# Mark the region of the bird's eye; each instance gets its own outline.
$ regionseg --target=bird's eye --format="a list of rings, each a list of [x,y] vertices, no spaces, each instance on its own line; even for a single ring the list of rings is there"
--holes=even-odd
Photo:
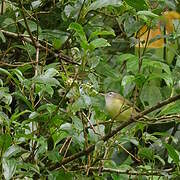
[[[111,92],[109,92],[110,97],[112,95],[114,94]]]

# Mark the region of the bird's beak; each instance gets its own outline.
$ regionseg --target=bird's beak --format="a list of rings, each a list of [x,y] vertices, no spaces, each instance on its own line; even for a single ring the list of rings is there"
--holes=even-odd
[[[103,93],[99,93],[100,95],[105,96],[105,94]]]

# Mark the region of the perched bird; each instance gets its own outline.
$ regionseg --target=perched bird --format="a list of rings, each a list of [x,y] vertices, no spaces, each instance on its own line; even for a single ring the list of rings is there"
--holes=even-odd
[[[114,92],[110,92],[106,94],[105,93],[105,98],[106,108],[109,114],[111,115],[112,119],[118,120],[121,121],[125,121],[129,120],[131,116],[133,116],[137,115],[137,108],[134,109],[133,106],[134,105],[119,94]]]

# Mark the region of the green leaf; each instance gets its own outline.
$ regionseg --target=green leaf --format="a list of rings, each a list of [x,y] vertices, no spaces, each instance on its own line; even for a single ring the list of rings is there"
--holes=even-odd
[[[171,75],[166,73],[160,73],[162,72],[158,73],[154,73],[150,74],[149,79],[148,77],[148,81],[154,79],[162,79],[166,82],[167,86],[172,86],[173,84],[173,80]]]
[[[135,85],[135,84],[134,80],[135,82],[135,77],[132,75],[128,75],[123,77],[121,85],[123,86],[123,92],[124,96],[128,95],[133,89]]]
[[[5,104],[10,105],[12,101],[12,97],[11,94],[8,93],[9,90],[8,89],[4,87],[0,87],[0,100],[5,103]]]
[[[106,39],[102,38],[98,38],[90,42],[90,47],[91,45],[92,49],[94,49],[102,47],[111,46],[107,41]]]
[[[105,36],[110,35],[115,36],[115,34],[113,30],[111,31],[99,31],[101,30],[97,31],[99,30],[96,31],[92,33],[91,34],[88,41],[89,41],[95,37],[100,36]]]
[[[6,74],[8,76],[18,85],[19,85],[19,83],[17,79],[13,77],[11,73],[9,73],[6,69],[0,68],[0,73]]]
[[[3,158],[10,158],[17,155],[19,153],[23,151],[26,151],[24,150],[20,147],[16,145],[13,145],[11,146],[7,149],[3,155]]]
[[[25,110],[19,113],[15,113],[11,116],[11,120],[12,122],[18,120],[16,119],[23,115],[27,113],[28,113],[32,112],[29,110]]]
[[[138,10],[147,10],[148,8],[148,7],[145,0],[124,0],[128,5]]]
[[[0,39],[2,39],[2,42],[5,43],[6,41],[6,39],[3,33],[0,31]]]
[[[159,16],[155,14],[150,11],[140,11],[136,13],[138,14],[136,15],[142,15],[147,16],[152,18],[156,18],[159,17]]]
[[[0,135],[0,149],[4,151],[11,145],[12,139],[10,135],[8,134],[2,134],[4,135]]]
[[[58,80],[54,78],[48,77],[45,75],[41,75],[37,77],[35,77],[31,80],[36,83],[39,83],[42,84],[40,83],[52,86],[59,86],[60,84]]]
[[[27,19],[28,27],[29,27],[31,32],[36,31],[39,29],[40,31],[40,26],[37,25],[34,21],[28,20]],[[25,22],[23,21],[19,22],[24,26],[25,29],[26,27]]]
[[[162,100],[162,96],[160,90],[160,88],[156,86],[147,84],[145,84],[142,89],[140,96],[140,98],[142,102],[144,105],[144,107],[146,103],[147,104],[150,106],[152,106],[156,104]]]
[[[171,104],[170,104],[161,111],[159,115],[167,115],[176,114],[180,113],[180,107],[179,109],[180,105],[180,101],[176,101],[175,103]]]
[[[75,30],[79,37],[80,37],[81,41],[86,42],[87,42],[86,36],[82,26],[79,24],[74,22],[70,24],[69,29]]]
[[[53,151],[48,152],[48,159],[52,161],[53,163],[57,163],[61,161],[62,160],[62,156],[60,156],[59,152],[57,150],[53,150]]]
[[[172,145],[168,144],[164,144],[164,145],[166,148],[168,152],[168,154],[178,166],[179,163],[179,156],[176,151],[174,147]]]
[[[5,180],[10,180],[13,176],[16,170],[17,161],[14,159],[3,158],[2,165],[3,169],[3,173]]]
[[[142,147],[144,148],[140,148],[138,152],[138,154],[141,158],[151,160],[155,159],[154,158],[154,154],[153,150],[149,149],[150,148]]]
[[[121,4],[123,4],[121,0],[97,0],[91,4],[88,9],[88,11],[93,10],[95,10],[109,6],[113,6],[118,7],[123,5]]]
[[[144,59],[142,65],[143,69],[147,67],[150,67],[155,68],[160,70],[164,70],[167,74],[171,75],[171,73],[170,69],[168,65],[159,61],[157,61],[149,59]]]
[[[54,68],[51,68],[47,69],[47,70],[44,75],[47,77],[53,77],[58,74],[58,71]]]
[[[23,101],[24,103],[25,101],[25,103],[29,108],[32,112],[33,110],[33,108],[31,103],[27,98],[27,97],[23,95],[19,92],[14,92],[13,95],[17,96],[15,97]]]

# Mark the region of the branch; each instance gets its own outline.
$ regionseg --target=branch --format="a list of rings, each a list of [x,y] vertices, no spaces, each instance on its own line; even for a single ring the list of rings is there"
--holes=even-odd
[[[148,114],[162,107],[179,99],[180,99],[180,94],[179,94],[175,96],[167,99],[148,109],[143,111],[136,116],[129,119],[128,121],[124,122],[117,127],[117,128],[113,130],[108,134],[102,137],[100,140],[106,141],[108,140],[115,135],[122,129],[130,124],[143,117],[143,116]],[[61,161],[58,165],[59,167],[68,163],[80,157],[88,154],[92,152],[95,148],[95,143],[84,150],[81,151],[66,158]],[[50,169],[55,169],[55,167],[51,167]]]
[[[42,45],[41,43],[37,42],[36,43],[36,48],[38,47],[49,52],[51,54],[56,58],[62,59],[64,61],[72,64],[79,65],[80,65],[80,64],[74,61],[73,60],[72,58],[66,55],[61,52],[60,53],[56,53],[52,50]],[[30,36],[26,36],[24,35],[11,32],[0,29],[1,32],[8,36],[15,38],[21,38],[25,41],[31,44],[33,44],[32,40],[30,40],[32,39],[28,37]],[[48,43],[48,45],[52,47],[52,45]]]
[[[173,169],[172,168],[163,170],[155,170],[157,171],[152,170],[146,171],[148,170],[144,170],[141,172],[142,171],[128,170],[124,170],[109,168],[103,168],[102,167],[101,172],[105,172],[114,173],[120,174],[135,175],[135,176],[142,175],[150,176],[154,175],[159,176],[164,176],[164,173],[171,173]],[[99,169],[99,167],[91,167],[90,166],[89,171],[93,172],[95,171],[96,173]],[[70,171],[75,171],[79,170],[80,171],[85,169],[85,167],[84,166],[80,166],[78,167],[73,170]]]

